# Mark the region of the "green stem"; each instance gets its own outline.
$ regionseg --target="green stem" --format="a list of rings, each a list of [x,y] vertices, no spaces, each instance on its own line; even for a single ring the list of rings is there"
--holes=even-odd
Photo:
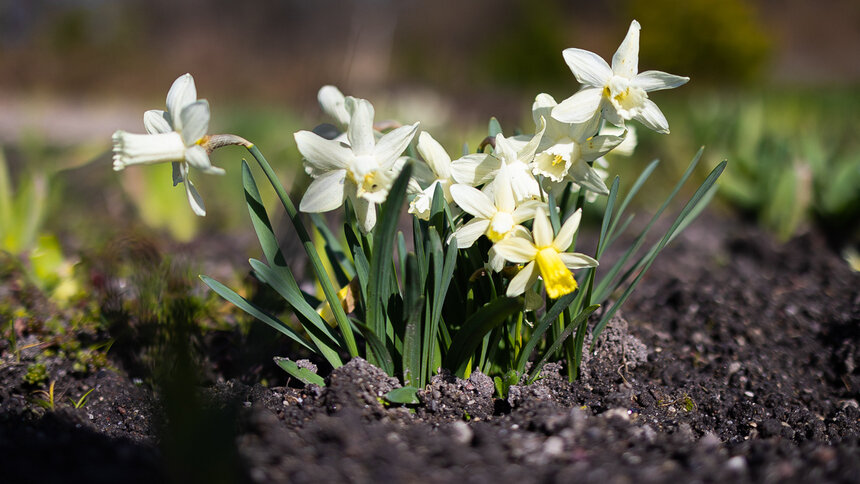
[[[284,207],[309,258],[315,274],[319,281],[326,299],[329,304],[346,343],[348,351],[351,357],[359,356],[358,349],[351,325],[342,307],[336,291],[330,281],[324,266],[304,225],[301,220],[297,211],[282,184],[266,159],[255,145],[250,144],[245,146],[255,159],[266,175]]]

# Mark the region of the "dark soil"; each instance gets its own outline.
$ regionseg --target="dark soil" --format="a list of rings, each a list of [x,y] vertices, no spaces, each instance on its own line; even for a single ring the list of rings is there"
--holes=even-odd
[[[750,226],[709,217],[691,227],[662,254],[624,310],[602,336],[599,350],[588,358],[581,380],[569,385],[558,366],[547,366],[546,377],[529,386],[514,386],[507,401],[495,398],[492,380],[478,373],[464,381],[442,373],[420,394],[423,403],[413,408],[387,406],[379,397],[399,384],[359,358],[328,375],[326,388],[269,387],[221,379],[197,393],[155,392],[114,369],[79,375],[58,359],[47,363],[50,377],[58,381],[56,390],[75,397],[95,387],[83,409],[71,408],[67,398],[52,412],[40,407],[22,377],[33,356],[22,352],[19,363],[7,343],[0,343],[0,457],[3,482],[311,482],[736,482],[857,482],[860,477],[860,278],[818,235],[803,235],[782,246]]]

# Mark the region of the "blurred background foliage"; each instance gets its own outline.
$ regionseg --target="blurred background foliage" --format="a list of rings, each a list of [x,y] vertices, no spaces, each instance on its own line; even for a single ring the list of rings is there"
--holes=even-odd
[[[654,93],[653,99],[666,111],[673,133],[665,137],[638,129],[640,145],[634,157],[613,159],[612,170],[631,180],[653,157],[664,160],[657,175],[673,181],[701,144],[707,145],[705,170],[724,158],[730,159],[720,191],[723,204],[761,222],[784,239],[815,224],[833,234],[839,243],[856,243],[858,220],[858,140],[853,116],[859,106],[860,59],[845,47],[860,44],[860,4],[852,0],[833,0],[813,5],[803,0],[572,1],[476,0],[468,2],[412,0],[262,0],[240,4],[226,0],[12,0],[0,3],[0,140],[5,158],[0,195],[4,251],[23,255],[42,244],[62,253],[61,261],[76,261],[78,253],[130,232],[162,237],[191,253],[220,233],[249,253],[255,250],[241,198],[238,163],[245,153],[230,147],[215,153],[213,163],[228,170],[224,178],[192,173],[210,214],[202,219],[192,216],[182,187],[171,187],[169,167],[110,171],[110,135],[116,128],[141,133],[144,110],[162,108],[167,88],[180,73],[192,72],[200,95],[212,105],[211,132],[233,132],[257,143],[296,195],[307,185],[292,134],[325,121],[316,103],[316,92],[322,84],[336,84],[344,93],[371,99],[379,117],[421,123],[453,154],[480,144],[489,116],[497,116],[506,133],[533,128],[529,108],[537,92],[547,92],[561,100],[579,88],[559,54],[565,47],[580,47],[610,58],[633,17],[643,25],[639,66],[693,77],[691,83],[672,93]],[[271,194],[265,194],[270,210],[275,208]]]

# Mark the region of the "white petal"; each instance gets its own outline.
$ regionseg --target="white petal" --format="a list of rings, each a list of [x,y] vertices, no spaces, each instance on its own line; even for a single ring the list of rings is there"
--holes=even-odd
[[[494,155],[502,160],[506,163],[512,163],[517,161],[517,157],[516,150],[512,144],[500,133],[495,136],[495,142]]]
[[[450,189],[452,197],[460,208],[474,216],[485,219],[489,219],[496,213],[496,207],[486,194],[470,186],[461,184],[454,184]]]
[[[571,244],[579,226],[581,218],[581,209],[578,209],[565,221],[561,227],[557,236],[553,241],[553,245],[558,252],[563,252],[567,251]]]
[[[427,132],[424,131],[419,134],[419,140],[417,146],[417,150],[422,157],[432,169],[438,178],[445,179],[449,179],[451,175],[450,165],[452,160],[443,147]]]
[[[600,108],[603,95],[602,88],[589,88],[580,91],[557,105],[552,111],[552,117],[557,120],[564,123],[583,123],[592,119]]]
[[[541,116],[537,132],[528,143],[517,152],[517,160],[523,163],[527,164],[531,163],[540,144],[546,128],[546,119]]]
[[[196,188],[188,177],[188,166],[183,162],[180,166],[181,174],[185,187],[187,197],[193,212],[199,216],[205,216],[206,214],[205,207],[202,198]]]
[[[152,164],[168,162],[185,162],[186,148],[180,135],[174,132],[159,134],[134,134],[121,131],[116,131],[112,137],[113,147],[113,167],[116,172],[130,165],[141,164]]]
[[[535,217],[535,212],[538,207],[542,207],[546,210],[546,204],[539,200],[530,200],[521,204],[513,211],[512,216],[515,224],[520,224]]]
[[[451,173],[454,180],[458,183],[472,186],[476,186],[486,182],[490,178],[491,174],[498,170],[502,162],[497,158],[489,154],[479,153],[467,155],[459,159],[453,161],[451,167]]]
[[[318,93],[318,101],[323,111],[338,122],[341,126],[348,126],[350,119],[350,115],[346,108],[344,95],[334,86],[326,85],[321,88]]]
[[[351,116],[350,122],[347,131],[347,135],[351,148],[356,155],[369,155],[373,153],[375,142],[373,127],[374,109],[369,101],[351,97],[346,98],[346,108]]]
[[[488,265],[493,272],[500,272],[504,267],[506,260],[498,254],[492,246],[488,252]]]
[[[540,126],[540,118],[543,117],[547,120],[550,120],[551,110],[558,104],[551,95],[545,93],[541,93],[536,96],[532,106],[532,115],[536,126]]]
[[[165,111],[159,110],[147,110],[144,115],[144,124],[146,131],[150,134],[156,134],[167,133],[173,130],[170,124],[170,117]]]
[[[200,100],[186,106],[181,112],[180,117],[181,117],[182,129],[181,133],[186,144],[190,146],[195,143],[206,135],[210,118],[210,110],[208,101],[204,100]]]
[[[595,267],[599,265],[598,261],[584,254],[578,253],[561,253],[559,255],[562,261],[568,269],[574,270],[589,267]]]
[[[604,135],[595,136],[581,144],[581,154],[583,160],[589,162],[593,161],[614,149],[624,141],[626,135],[622,131],[622,136]]]
[[[517,264],[529,262],[533,260],[537,254],[538,250],[533,244],[524,238],[516,237],[508,237],[496,243],[493,247],[497,253],[506,260]]]
[[[343,204],[344,199],[346,170],[337,170],[328,172],[317,178],[311,183],[304,195],[300,203],[300,211],[308,213],[314,213],[330,211],[339,207]]]
[[[541,189],[529,166],[523,163],[516,162],[508,166],[510,173],[510,183],[516,202],[520,203],[530,199],[537,199],[541,198]]]
[[[361,229],[363,233],[369,233],[375,225],[376,219],[376,206],[361,198],[352,198],[355,213]]]
[[[514,297],[521,294],[537,280],[538,273],[535,262],[533,260],[523,268],[509,283],[506,293],[507,297]]]
[[[631,80],[631,86],[641,88],[647,92],[659,90],[675,88],[687,83],[690,79],[689,77],[678,76],[659,71],[649,70],[639,74]]]
[[[299,131],[294,134],[294,136],[298,149],[309,165],[316,170],[324,172],[335,170],[344,169],[349,165],[354,156],[350,148],[339,141],[335,140],[328,140],[310,131]]]
[[[650,129],[663,134],[669,134],[669,129],[668,122],[664,115],[654,102],[649,99],[645,99],[643,109],[633,118]]]
[[[186,149],[185,158],[189,165],[201,170],[208,174],[217,174],[222,175],[226,172],[223,169],[213,166],[205,149],[198,145],[194,145]]]
[[[543,248],[551,246],[554,238],[553,228],[543,208],[541,207],[537,207],[532,227],[532,231],[536,247]]]
[[[180,114],[184,107],[196,101],[197,97],[196,87],[193,78],[190,74],[186,73],[175,80],[168,92],[166,102],[167,110],[173,121],[172,125],[174,129],[178,130],[182,129]]]
[[[581,49],[573,48],[563,50],[563,56],[565,61],[579,82],[585,86],[598,87],[602,88],[612,75],[612,71],[606,61],[596,54],[592,52]]]
[[[497,209],[508,213],[512,213],[516,207],[517,201],[512,184],[511,173],[507,165],[502,164],[496,177],[492,183],[492,187],[494,204]]]
[[[569,175],[575,182],[590,191],[602,195],[608,195],[609,191],[604,181],[599,172],[589,165],[582,159],[578,159],[572,166]]]
[[[617,75],[631,79],[638,73],[638,55],[639,51],[640,25],[636,20],[633,20],[624,39],[614,55],[612,59],[612,72]]]
[[[388,169],[400,156],[406,149],[417,131],[418,123],[412,125],[402,126],[385,134],[378,142],[373,149],[374,156],[379,164],[384,169]]]
[[[469,247],[482,235],[487,232],[490,222],[489,220],[480,218],[474,218],[454,232],[453,237],[456,241],[458,248],[464,249]]]

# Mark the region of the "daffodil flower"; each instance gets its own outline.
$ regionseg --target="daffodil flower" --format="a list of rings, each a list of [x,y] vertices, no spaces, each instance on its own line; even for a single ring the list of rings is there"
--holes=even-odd
[[[373,129],[374,108],[367,100],[346,97],[345,105],[350,117],[347,133],[347,141],[329,140],[309,131],[298,131],[294,136],[299,150],[308,166],[308,171],[314,179],[301,200],[300,210],[304,212],[326,212],[340,207],[347,198],[351,201],[363,231],[369,232],[376,223],[376,205],[384,202],[390,188],[397,176],[402,163],[398,163],[400,156],[414,137],[418,124],[399,127],[384,135],[377,141]]]
[[[495,136],[495,149],[491,155],[473,155],[464,157],[452,163],[452,174],[457,183],[473,186],[477,186],[495,180],[502,166],[506,166],[516,202],[541,199],[543,194],[537,180],[532,172],[531,165],[547,125],[542,119],[536,133],[524,144],[505,137],[500,133]]]
[[[571,270],[598,266],[598,261],[584,254],[567,252],[578,228],[581,217],[581,209],[570,216],[560,229],[558,234],[553,239],[553,229],[543,209],[538,207],[533,224],[533,240],[521,237],[510,237],[497,242],[494,246],[495,252],[508,261],[517,264],[526,264],[509,283],[506,293],[509,297],[520,295],[537,281],[539,276],[543,281],[547,294],[552,300],[577,290],[578,285]]]
[[[173,168],[173,184],[184,183],[191,208],[199,216],[205,216],[205,209],[202,199],[188,177],[189,165],[209,174],[224,174],[224,170],[212,165],[205,147],[209,138],[207,134],[210,115],[209,103],[205,100],[198,100],[193,77],[189,74],[184,74],[175,80],[167,94],[166,111],[150,110],[144,114],[144,124],[149,135],[133,134],[120,130],[113,134],[113,170],[120,171],[131,165],[172,162]]]
[[[515,199],[507,166],[502,166],[497,173],[497,177],[492,185],[491,195],[465,184],[456,184],[451,186],[451,195],[457,205],[474,218],[455,231],[453,236],[457,241],[457,248],[469,248],[481,235],[486,235],[491,241],[495,242],[503,239],[522,223],[534,217],[536,208],[543,203],[536,200],[530,200],[520,204]]]
[[[600,174],[592,167],[592,163],[622,143],[625,136],[623,132],[619,135],[597,135],[599,117],[582,124],[563,123],[551,117],[550,113],[557,104],[553,96],[544,93],[537,95],[532,108],[536,126],[540,127],[541,120],[545,118],[546,128],[537,150],[532,166],[533,172],[542,176],[551,183],[560,184],[572,181],[592,192],[605,195],[609,192]]]
[[[437,184],[442,188],[445,200],[450,204],[453,200],[450,190],[451,186],[456,183],[451,172],[451,159],[445,150],[427,131],[420,133],[417,145],[417,151],[432,171],[434,177],[427,188],[418,192],[410,204],[408,212],[425,221],[429,219],[432,201]]]
[[[575,48],[570,48],[563,51],[563,57],[578,81],[584,86],[581,90],[552,109],[552,116],[561,122],[574,123],[583,123],[592,119],[602,112],[605,119],[616,126],[623,126],[626,120],[635,119],[651,129],[660,133],[670,133],[667,120],[656,104],[648,98],[647,92],[678,87],[689,81],[688,77],[678,76],[659,71],[646,71],[638,74],[638,62],[640,23],[633,19],[626,36],[612,58],[612,66],[593,52]]]

